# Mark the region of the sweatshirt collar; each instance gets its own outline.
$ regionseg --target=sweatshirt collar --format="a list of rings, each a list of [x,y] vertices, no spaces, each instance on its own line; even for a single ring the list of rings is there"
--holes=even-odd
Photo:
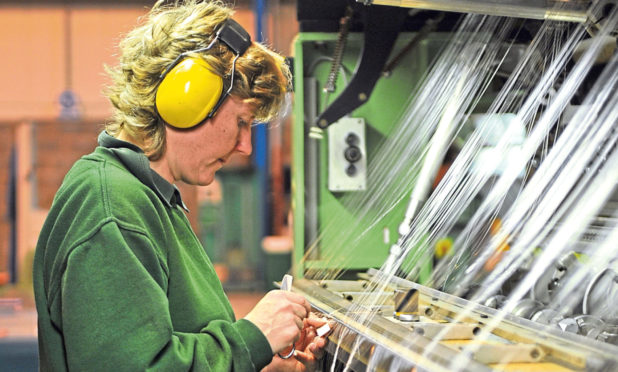
[[[182,199],[180,192],[177,187],[166,180],[151,168],[148,159],[141,148],[131,143],[121,140],[110,135],[106,131],[102,131],[97,139],[100,146],[108,149],[116,155],[127,169],[141,181],[145,185],[154,191],[157,195],[167,206],[172,207],[178,205],[188,212],[189,211]]]

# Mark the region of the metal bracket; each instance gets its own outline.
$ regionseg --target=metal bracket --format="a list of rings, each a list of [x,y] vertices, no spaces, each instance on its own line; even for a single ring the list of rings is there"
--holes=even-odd
[[[400,30],[407,16],[407,12],[401,8],[386,6],[373,6],[364,9],[364,41],[362,53],[355,72],[350,82],[341,94],[319,116],[317,120],[318,127],[325,128],[362,105],[368,100],[392,50]]]

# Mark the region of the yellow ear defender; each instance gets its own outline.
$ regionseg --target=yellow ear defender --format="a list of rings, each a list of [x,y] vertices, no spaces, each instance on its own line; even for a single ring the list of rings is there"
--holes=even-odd
[[[159,85],[156,96],[156,106],[160,116],[169,125],[179,128],[190,128],[200,123],[210,113],[222,94],[223,86],[223,79],[211,71],[209,65],[202,59],[193,57],[185,59],[172,68]]]
[[[223,23],[212,42],[207,47],[183,53],[176,58],[160,76],[160,80],[155,97],[155,108],[159,116],[164,122],[173,127],[183,129],[192,128],[207,119],[213,117],[217,110],[232,90],[236,60],[242,55],[251,44],[250,36],[235,20],[229,19]],[[216,41],[221,41],[234,52],[235,56],[233,61],[229,87],[227,91],[223,92],[223,79],[215,73],[205,60],[199,57],[188,56],[211,49]]]

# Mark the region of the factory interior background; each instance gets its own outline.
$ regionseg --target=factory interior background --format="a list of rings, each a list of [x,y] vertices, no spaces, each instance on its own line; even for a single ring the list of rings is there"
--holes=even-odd
[[[0,95],[0,346],[10,353],[10,345],[22,345],[23,352],[35,352],[36,321],[32,293],[31,266],[38,233],[65,174],[76,160],[94,149],[97,137],[111,112],[111,105],[101,93],[106,81],[104,66],[117,64],[117,45],[123,34],[134,27],[155,1],[105,1],[0,1],[0,49],[3,53],[1,78],[4,82]],[[247,312],[257,301],[291,266],[291,239],[289,227],[290,122],[284,119],[278,122],[256,127],[254,131],[254,151],[251,157],[235,157],[217,175],[216,182],[206,187],[177,184],[190,211],[188,218],[216,267],[218,274],[240,315]],[[234,2],[236,20],[250,32],[253,40],[261,40],[284,55],[290,55],[293,39],[298,31],[294,1],[283,0],[259,1],[240,0]]]
[[[287,56],[293,74],[294,98],[277,121],[253,127],[253,155],[233,158],[206,188],[177,184],[189,209],[188,219],[209,256],[238,317],[242,316],[288,272],[294,277],[292,290],[305,296],[316,311],[337,319],[337,329],[330,334],[321,370],[540,371],[618,371],[618,101],[618,0],[235,0],[235,18],[258,40]],[[0,1],[0,48],[3,52],[0,97],[0,361],[9,356],[18,370],[36,370],[36,315],[32,293],[32,261],[39,230],[65,173],[79,157],[92,151],[111,109],[101,92],[107,82],[103,66],[117,63],[117,45],[155,0],[99,1],[92,0]]]

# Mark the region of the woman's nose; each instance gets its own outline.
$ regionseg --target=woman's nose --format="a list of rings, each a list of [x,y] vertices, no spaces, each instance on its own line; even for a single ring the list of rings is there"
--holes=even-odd
[[[241,128],[240,131],[237,145],[235,150],[240,153],[247,156],[252,153],[251,130],[251,125],[246,126]]]

